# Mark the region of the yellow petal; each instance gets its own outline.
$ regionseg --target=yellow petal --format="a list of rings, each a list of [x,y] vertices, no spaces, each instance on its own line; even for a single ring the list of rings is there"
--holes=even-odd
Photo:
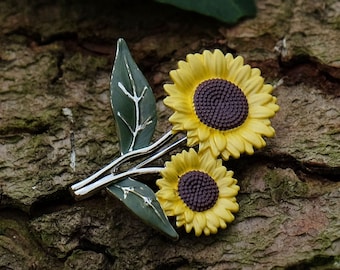
[[[192,70],[190,70],[190,64],[189,66],[188,62],[181,60],[178,62],[178,65],[179,69],[184,70],[188,70],[192,72]]]
[[[185,86],[182,84],[177,84],[177,80],[176,82],[174,79],[174,82],[178,89],[178,91],[184,94],[193,94],[197,86],[195,82],[195,75],[194,77],[195,71],[190,70],[190,69],[190,65],[188,65],[189,68],[185,69],[177,69],[177,74],[174,76],[177,76],[181,77],[176,79],[180,79],[178,82],[182,81],[184,81],[187,83],[185,84],[188,87],[184,88],[183,86]]]
[[[244,141],[245,149],[245,153],[247,153],[249,155],[253,155],[254,153],[254,149],[252,144],[247,141]]]
[[[229,150],[225,149],[227,150],[224,150],[221,154],[221,155],[224,161],[225,159],[225,161],[229,160],[230,154]]]
[[[213,136],[215,144],[219,152],[222,152],[226,147],[227,142],[225,137],[222,133],[218,131],[219,132],[215,132]]]
[[[228,142],[230,141],[235,147],[238,151],[243,152],[244,148],[244,143],[242,139],[240,138],[238,134],[239,130],[242,130],[242,128],[239,129],[234,131],[230,133],[229,137],[228,138]]]
[[[266,105],[267,107],[268,108],[275,112],[277,112],[279,110],[279,106],[276,104],[274,104],[275,101],[276,103],[276,99],[273,98],[273,103],[272,103]]]
[[[183,123],[183,126],[185,130],[190,130],[197,129],[199,127],[200,123],[196,118],[192,117],[188,117],[186,122],[185,120]]]
[[[222,178],[218,180],[220,181],[217,181],[218,186],[219,190],[222,190],[228,188],[232,185],[233,185],[234,181],[233,178],[232,178],[229,176],[225,177],[225,176]]]
[[[227,227],[226,222],[222,219],[220,219],[220,226],[223,230],[224,229]]]
[[[233,221],[234,221],[235,217],[234,216],[230,211],[226,211],[226,213],[223,219],[227,222],[230,223]]]
[[[219,204],[219,206],[223,207],[225,209],[229,210],[233,212],[237,212],[239,209],[239,205],[237,203],[233,202],[228,199],[224,198],[220,198],[218,202]]]
[[[213,171],[212,178],[216,179],[220,179],[224,177],[226,173],[226,168],[222,166],[221,167],[215,168]]]
[[[261,74],[261,73],[260,69],[256,68],[252,68],[251,71],[251,76],[253,77],[262,75]]]
[[[212,176],[216,168],[216,157],[212,156],[210,151],[203,151],[203,153],[200,149],[199,154],[200,152],[200,162],[199,167],[207,173]]]
[[[177,190],[178,184],[177,178],[175,181],[168,180],[163,178],[158,180],[157,179],[156,183],[159,188],[164,189],[168,188],[169,189]]]
[[[247,80],[249,78],[251,71],[251,69],[249,65],[244,65],[238,70],[234,80],[234,83],[239,86],[242,82]]]
[[[234,58],[232,54],[231,53],[227,53],[225,56],[225,60],[227,64],[227,68],[230,69],[230,66],[231,64],[234,60]]]
[[[226,175],[227,177],[231,177],[232,178],[234,174],[234,172],[230,170],[228,170]]]
[[[176,222],[176,226],[178,227],[182,227],[180,226],[186,225],[186,223],[184,219],[178,219],[177,217]]]
[[[168,201],[165,201],[161,203],[162,207],[166,213],[167,216],[175,216],[175,214],[173,210],[174,205],[173,203]]]
[[[178,175],[176,169],[174,168],[172,168],[168,166],[166,168],[161,170],[161,172],[160,172],[163,178],[166,179],[166,182],[171,182],[176,183],[178,179]],[[160,183],[161,184],[162,184],[161,180]]]
[[[177,215],[184,213],[186,209],[186,207],[183,202],[179,200],[178,203],[177,202],[174,206],[174,214]]]
[[[195,146],[198,142],[199,141],[197,137],[197,136],[192,135],[195,133],[191,132],[188,132],[187,135],[187,145],[190,147]]]
[[[176,111],[176,112],[169,117],[169,121],[173,123],[181,123],[183,121],[183,117],[186,116],[182,113],[180,113]],[[166,101],[165,101],[166,103],[168,102]]]
[[[254,145],[255,147],[259,149],[265,146],[266,144],[262,137],[258,134],[251,131],[241,130],[240,129],[240,133],[242,137],[250,143]]]
[[[262,93],[261,94],[257,94],[253,95],[247,97],[248,103],[250,105],[264,105],[270,102],[272,102],[273,98],[270,94]]]
[[[175,108],[175,102],[177,100],[169,96],[165,98],[164,99],[163,101],[165,105],[173,109]]]
[[[203,230],[204,234],[207,236],[211,235],[209,234],[211,233],[209,228],[207,227],[206,226]]]
[[[214,136],[210,136],[208,139],[210,144],[210,149],[213,156],[216,157],[220,154],[220,151],[219,151],[217,146],[216,145],[214,138]]]
[[[275,115],[275,111],[272,110],[267,107],[263,106],[250,106],[249,109],[249,117],[254,118],[269,118],[274,116]]]
[[[252,77],[248,80],[245,81],[241,83],[240,84],[239,86],[247,96],[251,94],[252,93],[258,93],[263,86],[264,79],[263,78],[259,76],[260,77]]]
[[[219,195],[224,198],[229,198],[233,197],[237,195],[238,191],[230,187],[225,187],[221,189],[220,188]]]
[[[173,134],[177,134],[175,133],[179,132],[183,130],[182,124],[180,123],[171,122],[173,126],[172,130]]]
[[[189,114],[194,112],[193,111],[191,104],[186,102],[185,100],[177,100],[176,105],[175,104],[176,111],[181,112],[185,114]],[[186,120],[188,119],[181,119],[184,123],[185,121]]]
[[[194,211],[188,210],[184,212],[185,221],[186,223],[190,223],[192,222],[194,218],[194,213],[192,212]]]
[[[178,177],[178,181],[179,181],[179,177],[188,171],[187,165],[185,160],[177,160],[175,164],[176,166],[176,172]]]
[[[178,88],[173,84],[165,84],[163,87],[165,91],[168,95],[172,95],[177,94],[178,90]]]
[[[163,187],[162,189],[157,192],[157,196],[162,199],[164,200],[168,200],[171,201],[178,197],[177,194],[177,192],[173,189],[169,188],[165,188]]]
[[[272,137],[273,136],[275,132],[273,128],[270,126],[263,124],[263,122],[258,120],[252,120],[247,123],[247,128],[248,128],[257,133],[260,134],[264,135],[268,137]]]
[[[185,224],[185,229],[188,234],[192,229],[193,227],[193,223],[189,223]]]
[[[208,140],[207,141],[201,142],[199,144],[199,151],[203,153],[204,152],[209,151],[209,154],[211,154],[210,151],[210,144]]]
[[[208,209],[205,213],[207,221],[207,224],[209,224],[214,227],[218,227],[219,225],[219,218],[212,212],[214,211],[209,210]]]
[[[210,134],[210,129],[205,126],[201,125],[198,129],[197,131],[199,140],[202,142],[207,140],[209,138]]]
[[[227,210],[223,209],[225,208],[219,207],[216,207],[212,208],[212,210],[216,216],[223,219],[224,221],[225,219],[225,218],[228,214],[227,215]]]
[[[178,88],[185,92],[190,89],[192,89],[193,85],[192,81],[190,81],[184,76],[183,75],[179,70],[171,70],[169,74],[172,80]]]
[[[263,93],[268,93],[268,94],[272,93],[273,89],[273,86],[269,84],[265,84],[261,89],[260,92]]]
[[[190,66],[191,70],[194,70],[193,76],[195,77],[193,79],[195,83],[196,83],[200,81],[201,82],[207,78],[208,76],[206,69],[203,63],[203,56],[200,54],[190,54],[187,56],[187,60]]]
[[[183,150],[182,153],[182,154],[186,156],[184,157],[187,169],[187,171],[194,169],[197,169],[195,168],[199,167],[199,160],[197,154],[193,148],[191,148],[190,147],[189,152],[187,152]]]
[[[240,156],[240,151],[238,151],[238,150],[232,143],[228,142],[227,147],[228,150],[230,154],[233,158],[239,158]]]
[[[228,80],[231,80],[229,81],[234,82],[239,70],[243,65],[243,58],[241,56],[237,56],[234,60],[230,62],[230,65],[228,65]]]
[[[267,127],[270,129],[270,133],[269,131],[268,136],[266,135],[268,138],[275,136],[275,131],[273,127],[269,126]]]
[[[225,61],[223,53],[220,50],[216,49],[212,54],[203,52],[204,59],[205,65],[206,63],[207,68],[210,72],[210,76],[214,78],[221,78],[224,76],[226,68],[226,61]]]
[[[196,212],[193,221],[194,228],[195,230],[195,234],[196,236],[200,236],[202,233],[203,228],[206,226],[206,219],[205,215],[201,212]]]
[[[228,139],[227,142],[227,148],[230,152],[233,157],[235,158],[239,158],[241,152],[242,153],[244,150],[244,144],[243,140],[236,135],[238,131],[237,129],[237,131],[229,133]]]

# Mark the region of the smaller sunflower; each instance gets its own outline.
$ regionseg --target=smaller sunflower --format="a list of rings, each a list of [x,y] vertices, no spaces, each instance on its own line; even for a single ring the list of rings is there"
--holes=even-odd
[[[275,132],[269,119],[274,116],[279,107],[276,103],[276,98],[271,95],[273,88],[270,84],[264,84],[264,80],[259,69],[243,64],[243,58],[239,56],[235,58],[229,53],[225,55],[219,50],[212,52],[206,50],[201,54],[191,54],[187,55],[186,61],[179,61],[177,70],[172,70],[169,75],[175,84],[167,84],[163,87],[169,96],[164,99],[164,103],[175,112],[168,120],[173,124],[173,132],[186,131],[189,147],[199,144],[199,149],[203,151],[208,149],[216,157],[221,154],[223,159],[228,160],[230,155],[238,159],[241,153],[254,154],[254,148],[263,148],[266,144],[262,136],[270,137],[274,136]]]
[[[193,228],[196,236],[200,236],[202,232],[206,235],[215,234],[219,228],[226,228],[228,223],[232,222],[234,218],[233,214],[240,209],[235,197],[238,193],[239,189],[236,179],[232,178],[233,172],[226,169],[222,164],[222,160],[213,158],[210,154],[198,152],[191,148],[188,152],[184,151],[172,157],[170,161],[165,163],[165,167],[161,172],[161,177],[156,183],[160,189],[156,194],[157,198],[165,212],[169,216],[176,216],[176,224],[178,227],[183,226],[188,234]]]

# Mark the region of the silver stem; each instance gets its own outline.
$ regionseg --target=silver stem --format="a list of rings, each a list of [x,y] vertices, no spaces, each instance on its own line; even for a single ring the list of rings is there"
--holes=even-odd
[[[133,168],[132,169],[132,170],[144,167],[144,166],[153,161],[157,159],[170,151],[175,148],[183,142],[187,140],[187,137],[183,137],[176,141],[172,144],[167,147],[149,158],[138,164]]]
[[[94,181],[94,180],[107,171],[113,168],[117,167],[124,162],[132,158],[150,153],[158,149],[159,148],[172,138],[174,135],[171,130],[158,140],[150,146],[132,151],[125,154],[121,156],[107,165],[106,166],[89,177],[71,186],[71,191],[75,191],[82,188],[87,185]]]
[[[104,187],[117,182],[127,177],[130,177],[136,175],[149,174],[158,173],[164,168],[162,167],[150,167],[148,168],[132,169],[128,171],[118,174],[119,175],[110,174],[93,183],[86,186],[77,190],[71,189],[71,191],[76,199],[77,200],[84,199],[82,198],[88,197],[95,193]]]

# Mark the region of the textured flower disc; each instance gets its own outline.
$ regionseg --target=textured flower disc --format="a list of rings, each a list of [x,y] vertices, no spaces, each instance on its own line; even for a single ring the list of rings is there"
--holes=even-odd
[[[162,178],[156,182],[160,189],[156,194],[157,198],[165,212],[169,216],[176,216],[176,223],[177,227],[184,226],[188,234],[193,228],[197,237],[203,233],[206,235],[217,233],[218,228],[226,228],[226,223],[232,222],[234,219],[233,213],[237,212],[239,208],[235,197],[239,190],[236,179],[232,178],[233,172],[226,169],[222,164],[222,160],[214,158],[209,152],[203,153],[201,152],[197,153],[191,148],[188,153],[185,151],[172,157],[170,162],[166,162],[166,166],[161,172]]]
[[[218,188],[216,182],[207,174],[203,172],[197,171],[190,171],[185,174],[181,176],[179,181],[178,188],[179,195],[183,201],[188,207],[194,211],[201,212],[209,209],[214,206],[218,198]]]
[[[263,148],[266,144],[263,136],[270,137],[274,136],[275,132],[269,119],[275,115],[279,108],[276,102],[276,98],[271,95],[273,88],[270,84],[264,84],[264,79],[260,74],[260,70],[243,64],[243,58],[239,56],[235,58],[230,54],[224,55],[219,49],[213,52],[205,51],[201,54],[191,54],[187,55],[186,61],[179,61],[177,70],[170,71],[170,76],[175,84],[166,84],[164,88],[168,95],[164,100],[165,104],[175,111],[169,119],[173,126],[173,132],[186,131],[189,146],[199,145],[200,151],[210,151],[214,157],[221,155],[226,161],[231,156],[238,158],[241,153],[254,154],[254,148]]]
[[[198,85],[194,95],[194,103],[195,111],[200,121],[208,126],[221,131],[229,130],[237,127],[243,124],[248,114],[248,105],[246,97],[240,89],[234,84],[222,79],[209,79]]]

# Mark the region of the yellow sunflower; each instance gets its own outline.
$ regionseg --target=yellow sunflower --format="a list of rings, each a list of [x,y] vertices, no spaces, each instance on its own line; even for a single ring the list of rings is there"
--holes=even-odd
[[[219,227],[223,229],[227,227],[226,223],[231,222],[235,219],[232,213],[239,211],[239,207],[235,197],[239,190],[236,179],[232,178],[233,172],[226,169],[222,164],[222,160],[213,158],[209,153],[196,152],[192,147],[189,152],[184,151],[172,157],[170,162],[165,162],[165,167],[161,172],[161,177],[156,183],[160,189],[156,194],[159,201],[167,216],[176,216],[176,223],[177,227],[184,226],[188,234],[193,228],[196,236],[200,236],[203,232],[205,235],[216,234]]]
[[[225,161],[231,156],[238,158],[241,153],[254,154],[254,148],[263,148],[266,144],[262,136],[270,137],[274,136],[275,132],[269,120],[280,107],[276,104],[276,98],[271,95],[273,88],[270,84],[264,84],[264,79],[260,74],[260,70],[243,64],[243,58],[239,56],[235,58],[229,53],[225,55],[219,50],[212,52],[206,50],[201,54],[191,54],[187,55],[186,61],[179,61],[177,70],[172,70],[169,75],[175,84],[165,84],[164,89],[168,94],[164,101],[166,105],[174,110],[174,114],[169,119],[173,126],[173,132],[187,131],[187,138],[188,146],[199,144],[199,149],[203,151],[209,149],[216,158],[220,153]]]

